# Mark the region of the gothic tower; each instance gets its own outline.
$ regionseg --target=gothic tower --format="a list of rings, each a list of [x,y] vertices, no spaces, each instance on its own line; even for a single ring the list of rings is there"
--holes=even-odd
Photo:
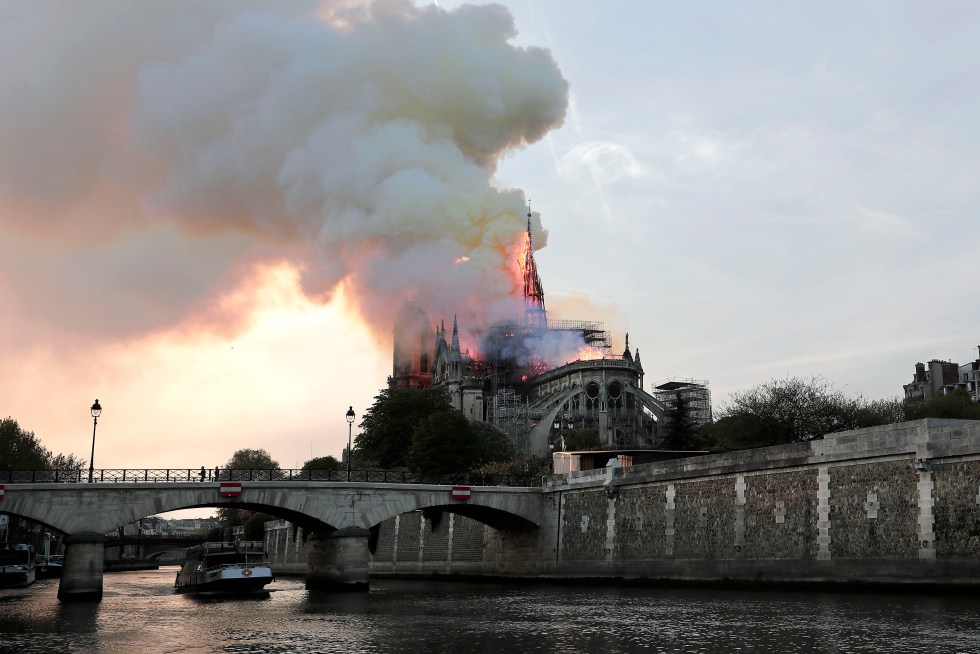
[[[547,314],[545,306],[543,287],[533,257],[533,244],[531,224],[531,212],[528,208],[527,233],[525,240],[525,246],[521,263],[523,271],[524,291],[524,327],[546,329],[547,325]]]

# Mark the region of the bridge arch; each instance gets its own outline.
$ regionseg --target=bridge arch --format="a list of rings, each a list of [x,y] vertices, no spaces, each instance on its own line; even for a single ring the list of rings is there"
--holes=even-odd
[[[452,500],[450,487],[423,489],[413,494],[400,496],[397,501],[384,501],[380,503],[379,510],[370,512],[363,527],[374,528],[382,523],[399,515],[419,510],[426,512],[453,513],[470,518],[499,530],[524,530],[538,527],[541,494],[536,494],[530,502],[527,489],[471,488],[469,498],[464,501]]]
[[[349,589],[367,588],[371,531],[390,518],[417,510],[456,513],[472,518],[499,530],[506,541],[522,542],[535,537],[545,502],[542,488],[473,487],[464,502],[455,499],[453,486],[382,483],[275,480],[271,481],[241,481],[232,490],[216,482],[185,482],[151,481],[110,483],[29,483],[5,485],[3,500],[4,512],[34,520],[67,535],[65,564],[59,589],[59,600],[97,600],[102,598],[102,567],[108,531],[145,517],[187,508],[222,507],[263,511],[303,526],[312,538],[307,577],[307,588],[334,587]]]
[[[162,550],[145,555],[146,560],[153,561],[160,563],[172,563],[179,564],[182,560],[186,549],[171,549],[167,550]]]
[[[278,488],[250,490],[244,498],[221,498],[216,484],[135,483],[131,484],[42,484],[8,485],[3,508],[4,513],[29,519],[64,534],[103,534],[146,517],[183,509],[202,508],[231,508],[266,512],[298,524],[311,531],[332,531],[342,526],[343,515],[323,516],[321,502],[310,502],[308,491]]]
[[[64,536],[68,533],[56,525],[51,523],[42,516],[32,515],[30,511],[26,512],[22,510],[14,510],[7,506],[0,506],[0,512],[13,518],[24,519],[41,525],[44,530]]]

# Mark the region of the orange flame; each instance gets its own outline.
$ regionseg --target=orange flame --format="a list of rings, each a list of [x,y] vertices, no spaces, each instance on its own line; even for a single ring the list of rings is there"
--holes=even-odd
[[[590,346],[583,346],[576,352],[576,360],[584,361],[603,359],[604,355],[601,349]]]

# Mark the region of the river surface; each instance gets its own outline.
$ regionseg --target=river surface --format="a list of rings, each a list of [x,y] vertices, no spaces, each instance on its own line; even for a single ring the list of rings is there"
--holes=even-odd
[[[271,593],[260,599],[209,598],[175,594],[172,588],[176,567],[152,571],[106,574],[102,603],[61,603],[56,599],[58,580],[41,580],[28,589],[0,589],[0,652],[208,653],[379,653],[383,652],[468,653],[626,653],[685,652],[710,654],[787,652],[814,653],[980,653],[980,598],[962,596],[762,592],[723,590],[595,587],[374,580],[369,593],[333,594],[306,592],[301,579],[283,578],[270,585]]]

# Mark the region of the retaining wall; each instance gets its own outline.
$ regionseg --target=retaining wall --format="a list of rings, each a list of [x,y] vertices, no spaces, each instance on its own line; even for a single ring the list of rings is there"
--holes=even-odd
[[[538,529],[518,532],[498,531],[459,515],[414,512],[383,522],[371,561],[371,574],[457,574],[564,578],[587,577],[635,579],[862,582],[980,584],[980,422],[925,420],[835,434],[814,442],[550,477],[543,482],[547,500]]]

